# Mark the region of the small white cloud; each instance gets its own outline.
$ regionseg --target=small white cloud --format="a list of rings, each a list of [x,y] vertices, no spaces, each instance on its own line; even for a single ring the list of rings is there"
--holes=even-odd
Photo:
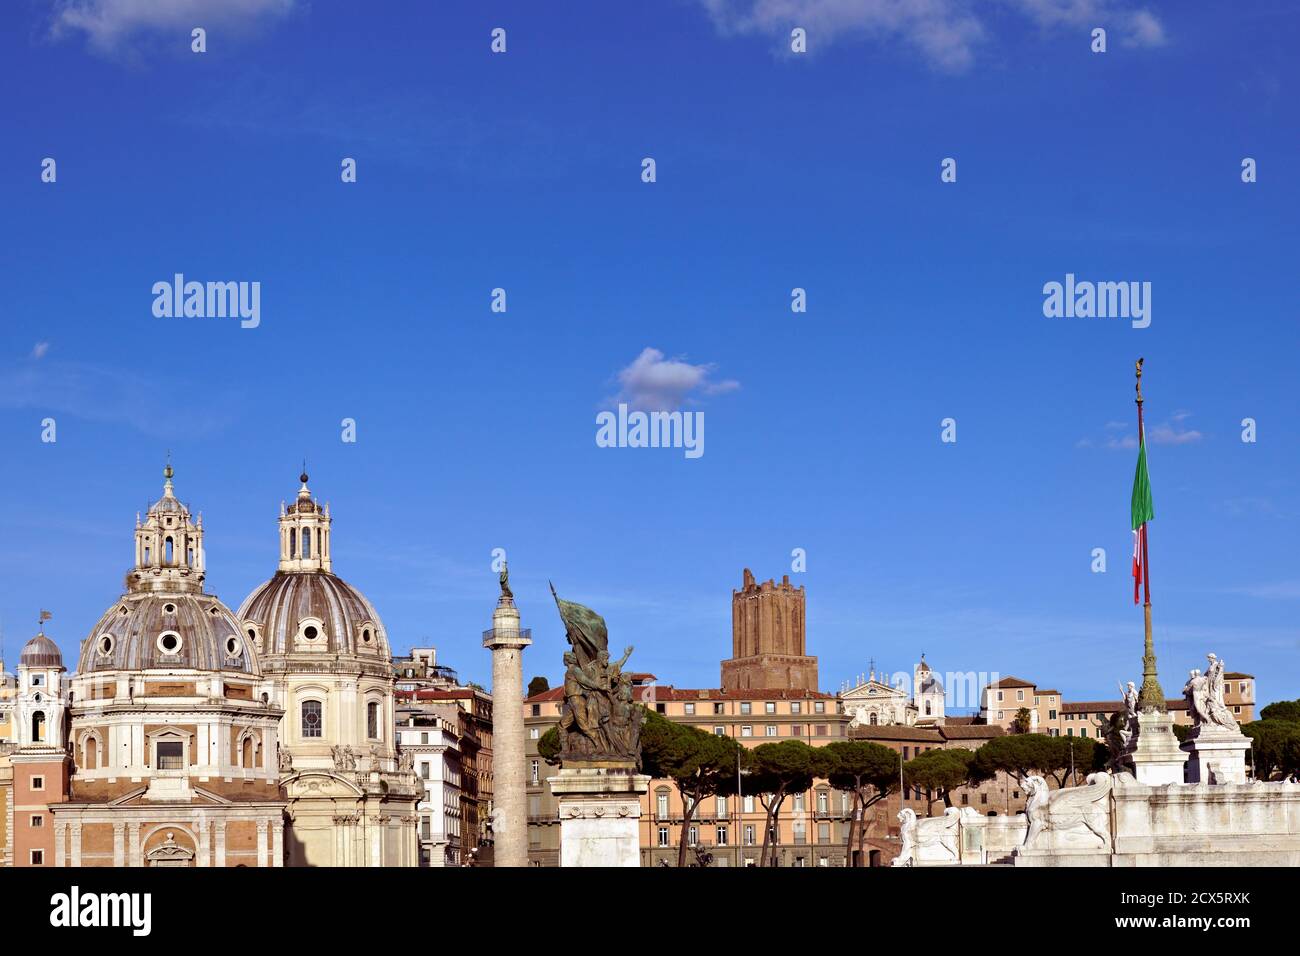
[[[616,401],[626,403],[630,407],[646,411],[673,411],[693,400],[693,393],[713,395],[734,391],[740,387],[740,383],[731,379],[716,381],[709,380],[716,366],[709,364],[693,365],[679,358],[669,359],[659,350],[648,346],[626,367],[616,375],[621,387]]]
[[[1143,9],[1133,12],[1128,18],[1127,29],[1122,41],[1128,46],[1143,47],[1154,47],[1163,46],[1166,40],[1162,24],[1148,11]]]
[[[70,33],[84,33],[92,49],[105,54],[117,53],[133,39],[144,34],[175,33],[182,49],[188,49],[190,31],[195,27],[241,28],[255,25],[263,20],[283,16],[293,8],[295,0],[61,0],[56,5],[51,33],[56,39]]]
[[[1124,43],[1130,46],[1161,46],[1166,40],[1159,20],[1145,8],[1134,9],[1124,0],[1010,0],[984,5],[989,14],[977,14],[970,0],[699,0],[721,34],[761,34],[786,39],[793,24],[808,29],[811,49],[844,36],[857,36],[887,44],[902,42],[916,48],[935,69],[956,73],[971,67],[978,48],[987,40],[992,29],[1007,23],[1002,11],[1012,10],[1042,31],[1079,31],[1114,24]]]
[[[1149,431],[1148,438],[1153,444],[1170,445],[1179,445],[1192,443],[1200,441],[1203,437],[1202,432],[1190,429],[1181,429],[1176,422],[1158,425]]]
[[[47,341],[37,342],[33,348],[30,357],[34,360],[39,360],[45,356],[49,350],[50,346]]]
[[[1153,444],[1164,445],[1178,445],[1189,444],[1201,441],[1204,437],[1203,433],[1193,429],[1183,427],[1182,423],[1192,415],[1187,410],[1177,410],[1170,417],[1168,421],[1149,427],[1147,431],[1147,440]],[[1126,434],[1117,434],[1133,427],[1128,423],[1116,421],[1106,422],[1104,428],[1109,436],[1099,440],[1086,437],[1081,439],[1076,443],[1076,447],[1084,448],[1103,447],[1114,450],[1128,450],[1138,448],[1138,442],[1135,430]]]

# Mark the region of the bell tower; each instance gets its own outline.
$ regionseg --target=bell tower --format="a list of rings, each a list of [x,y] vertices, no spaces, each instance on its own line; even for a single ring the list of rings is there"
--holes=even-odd
[[[330,526],[332,522],[328,502],[323,509],[314,499],[307,483],[309,477],[305,469],[300,476],[301,487],[293,504],[287,506],[282,502],[280,519],[280,558],[278,570],[284,572],[332,571]]]

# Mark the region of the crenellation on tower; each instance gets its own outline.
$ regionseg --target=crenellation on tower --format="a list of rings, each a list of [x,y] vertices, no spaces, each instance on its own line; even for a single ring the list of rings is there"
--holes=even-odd
[[[732,593],[733,655],[731,659],[722,661],[722,689],[817,689],[817,658],[806,654],[805,589],[791,585],[788,573],[779,585],[772,579],[759,583],[750,569],[744,568],[741,588]]]

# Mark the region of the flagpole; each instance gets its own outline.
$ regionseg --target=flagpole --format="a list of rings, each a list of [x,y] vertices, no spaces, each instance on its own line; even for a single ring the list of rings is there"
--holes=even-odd
[[[1165,697],[1158,680],[1152,633],[1152,620],[1149,577],[1149,552],[1147,524],[1145,520],[1139,530],[1144,600],[1144,637],[1143,680],[1139,695],[1139,709],[1143,712],[1167,713]],[[1142,370],[1144,359],[1139,358],[1136,363],[1136,400],[1138,419],[1140,456],[1145,454],[1145,443],[1143,411],[1144,400],[1141,391]]]

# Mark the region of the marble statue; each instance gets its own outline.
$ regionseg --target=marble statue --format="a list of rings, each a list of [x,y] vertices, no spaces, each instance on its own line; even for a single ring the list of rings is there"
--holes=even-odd
[[[335,745],[331,749],[335,767],[336,770],[345,771],[355,771],[356,767],[356,757],[351,747]]]
[[[503,560],[501,570],[499,574],[499,584],[502,597],[513,599],[513,593],[509,585],[509,576],[507,563]]]
[[[1086,786],[1050,790],[1044,778],[1037,775],[1030,775],[1023,781],[1027,799],[1026,812],[1029,824],[1023,845],[1027,850],[1051,845],[1060,848],[1086,846],[1110,847],[1109,824],[1109,797],[1113,779],[1108,773],[1094,773],[1086,777]]]
[[[1224,702],[1224,667],[1222,661],[1211,652],[1207,657],[1210,669],[1204,674],[1199,670],[1192,670],[1183,691],[1184,696],[1187,701],[1195,729],[1203,728],[1208,731],[1227,731],[1235,734],[1239,732],[1238,724]]]
[[[640,733],[645,710],[635,702],[631,676],[623,670],[633,650],[629,645],[618,661],[610,661],[607,628],[603,618],[587,607],[560,599],[552,589],[571,649],[565,653],[564,702],[559,723],[561,766],[578,762],[615,762],[640,766]]]
[[[910,808],[904,807],[897,816],[900,826],[900,833],[901,847],[899,855],[894,858],[891,865],[895,867],[912,866],[916,845],[917,819],[915,812]]]
[[[287,750],[281,749],[278,753],[278,767],[281,772],[287,772],[292,770],[293,758],[291,752]]]
[[[399,770],[406,772],[412,771],[413,767],[414,756],[411,751],[403,750],[399,754]]]

